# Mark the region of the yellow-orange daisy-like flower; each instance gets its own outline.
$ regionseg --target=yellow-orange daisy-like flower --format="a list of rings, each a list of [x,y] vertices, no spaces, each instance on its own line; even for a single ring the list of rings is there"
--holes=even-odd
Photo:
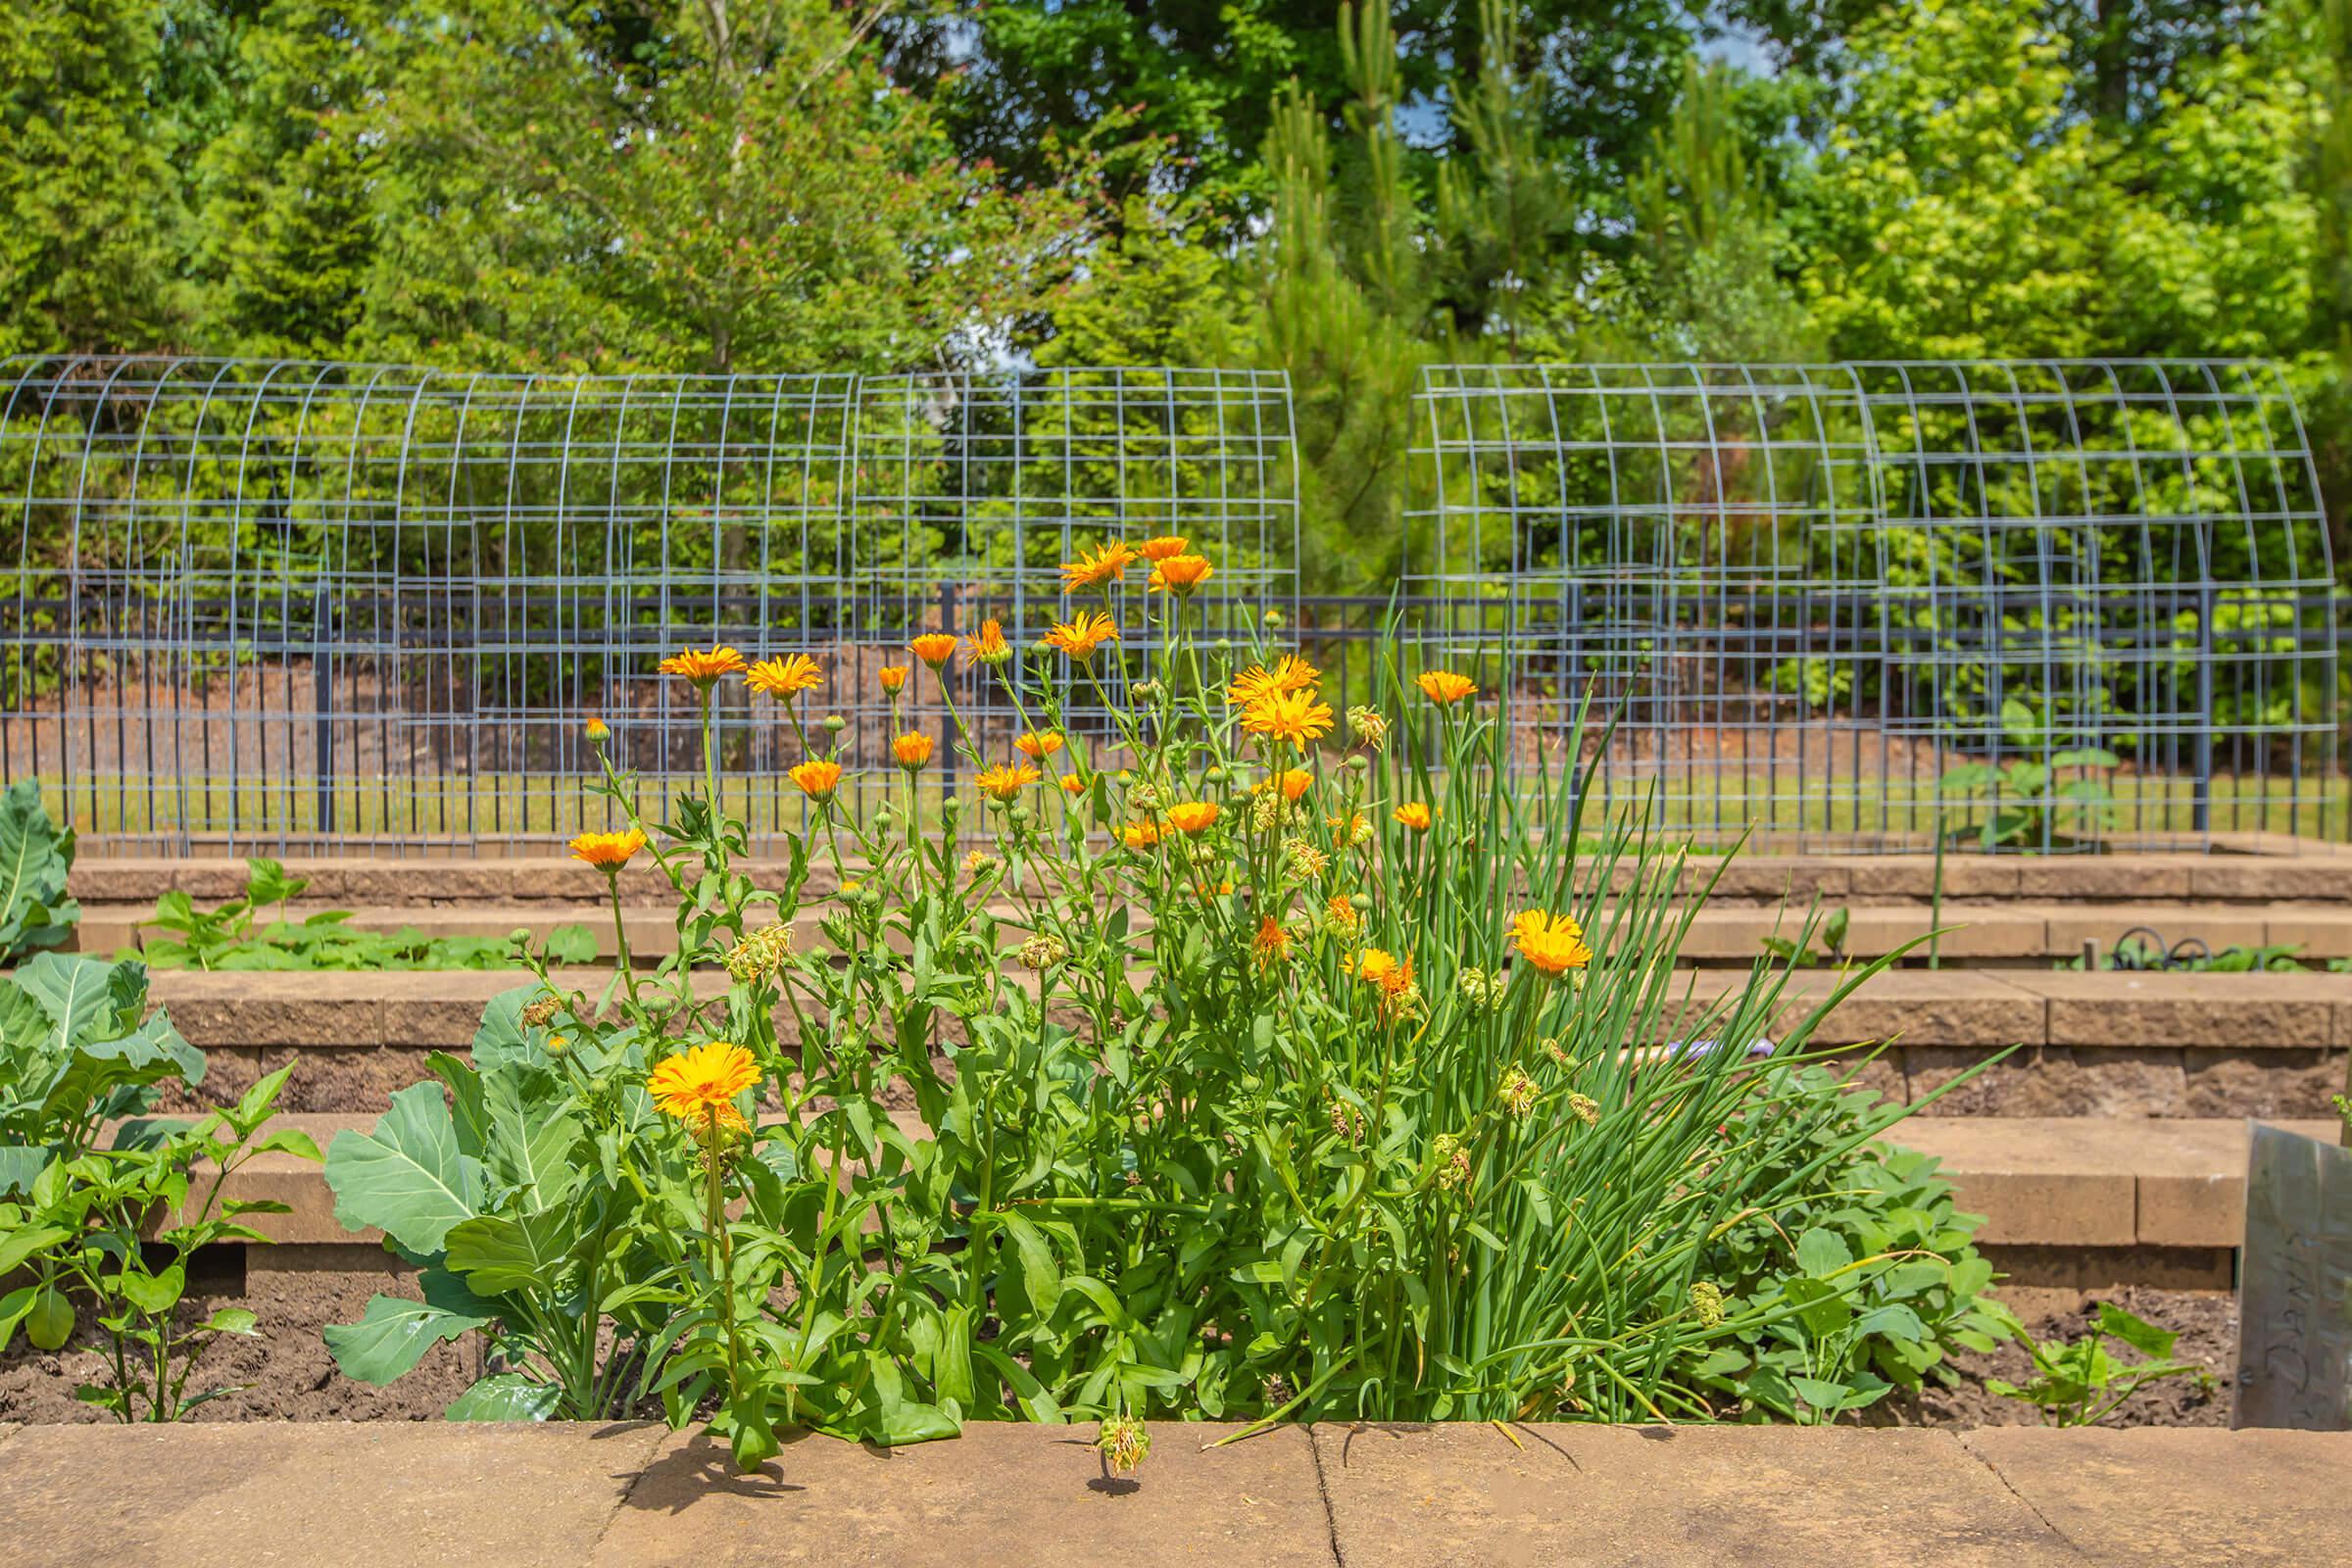
[[[1148,819],[1129,822],[1121,828],[1121,841],[1131,850],[1146,850],[1157,845],[1160,840],[1160,829],[1156,822]]]
[[[934,752],[935,740],[928,732],[908,731],[896,736],[892,743],[893,754],[900,766],[910,772],[918,770],[929,761]]]
[[[1315,692],[1309,689],[1269,695],[1252,704],[1245,710],[1243,727],[1246,732],[1260,735],[1280,745],[1301,747],[1332,730],[1334,720],[1332,708],[1319,701]]]
[[[1432,824],[1436,813],[1428,804],[1417,802],[1410,802],[1397,807],[1393,814],[1396,821],[1409,830],[1418,833],[1426,832]]]
[[[1465,675],[1446,670],[1432,670],[1421,673],[1417,678],[1418,687],[1431,701],[1441,706],[1449,706],[1458,701],[1476,694],[1479,687]]]
[[[1170,826],[1189,836],[1197,836],[1211,827],[1219,817],[1221,808],[1215,802],[1184,802],[1169,806],[1165,813]]]
[[[1329,925],[1343,932],[1352,932],[1358,926],[1358,915],[1348,896],[1344,894],[1333,894],[1325,906],[1325,919]]]
[[[1122,542],[1111,541],[1091,552],[1082,552],[1076,560],[1061,564],[1065,593],[1117,580],[1137,558],[1134,549]]]
[[[779,698],[787,698],[822,686],[824,679],[822,669],[813,658],[805,654],[795,654],[785,658],[764,660],[753,663],[745,673],[746,684],[752,690]]]
[[[1360,955],[1357,972],[1360,979],[1376,988],[1379,995],[1379,1005],[1384,1016],[1393,1017],[1409,1006],[1417,998],[1412,964],[1409,958],[1399,959],[1380,949],[1367,949]]]
[[[787,774],[793,783],[810,799],[820,803],[832,799],[844,773],[839,763],[829,760],[811,760],[792,767]]]
[[[953,633],[935,632],[917,636],[908,643],[908,649],[922,662],[936,670],[944,666],[958,647],[958,640]]]
[[[1171,557],[1155,564],[1151,573],[1148,586],[1149,591],[1173,593],[1179,597],[1187,597],[1213,574],[1213,567],[1205,557],[1186,554]]]
[[[1281,659],[1270,668],[1253,665],[1236,677],[1228,691],[1228,706],[1248,707],[1273,696],[1304,690],[1316,684],[1320,671],[1301,656],[1290,655]]]
[[[1297,803],[1311,788],[1315,775],[1307,769],[1294,768],[1275,772],[1253,786],[1253,793],[1278,789],[1286,801]]]
[[[1139,547],[1141,556],[1154,564],[1187,553],[1191,547],[1188,536],[1162,535],[1148,539]]]
[[[632,829],[621,832],[587,832],[570,840],[569,848],[573,858],[599,869],[615,872],[648,844],[647,836],[640,830]]]
[[[719,1126],[740,1133],[750,1129],[734,1100],[759,1080],[760,1072],[751,1052],[740,1046],[716,1041],[667,1056],[651,1071],[647,1087],[661,1110],[707,1134]]]
[[[879,668],[877,675],[878,684],[886,694],[896,694],[903,689],[909,674],[909,667],[902,665],[889,665]]]
[[[1084,793],[1085,783],[1075,774],[1065,774],[1058,779],[1058,786],[1066,795],[1075,796]]]
[[[1533,910],[1521,912],[1514,920],[1509,934],[1518,954],[1542,974],[1556,978],[1569,970],[1587,968],[1594,956],[1587,944],[1580,924],[1571,916]]]
[[[1011,801],[1024,788],[1039,781],[1042,776],[1038,769],[1026,763],[999,765],[984,769],[975,775],[974,782],[982,794],[999,801]]]
[[[1263,916],[1252,943],[1253,956],[1261,967],[1269,967],[1282,961],[1287,956],[1291,941],[1288,930],[1271,914]]]
[[[969,658],[980,664],[995,666],[1010,659],[1012,651],[1004,636],[999,619],[990,618],[984,620],[978,635],[966,641],[966,651]]]
[[[1074,660],[1090,659],[1102,644],[1119,639],[1119,629],[1112,617],[1099,612],[1079,613],[1068,623],[1054,623],[1047,633],[1046,642]]]
[[[1023,733],[1014,740],[1015,747],[1030,758],[1038,760],[1053,756],[1062,750],[1064,743],[1063,737],[1056,731]]]
[[[685,676],[698,687],[706,690],[722,676],[741,672],[747,667],[745,660],[738,650],[728,646],[718,646],[707,651],[687,650],[660,661],[659,668],[662,673]]]

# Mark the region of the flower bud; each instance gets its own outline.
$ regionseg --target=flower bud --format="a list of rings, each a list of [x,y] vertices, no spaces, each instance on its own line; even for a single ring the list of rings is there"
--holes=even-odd
[[[828,714],[822,722],[822,726],[829,734],[840,735],[846,728],[846,720],[841,714]]]

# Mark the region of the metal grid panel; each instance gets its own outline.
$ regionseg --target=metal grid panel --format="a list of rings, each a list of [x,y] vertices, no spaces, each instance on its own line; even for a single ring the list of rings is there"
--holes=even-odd
[[[1446,367],[1427,370],[1417,394],[1416,460],[1432,502],[1409,518],[1410,588],[1437,657],[1484,664],[1511,696],[1517,756],[1557,747],[1583,695],[1623,715],[1600,774],[1610,797],[1657,790],[1670,817],[1720,843],[1748,832],[1772,846],[1907,850],[1995,825],[2001,848],[2216,847],[2261,832],[2328,837],[2340,811],[2334,577],[2309,445],[2283,375],[2265,363],[2202,362]]]
[[[1219,562],[1207,614],[1226,622],[1292,595],[1297,487],[1287,384],[1278,372],[1116,368],[875,378],[834,374],[713,377],[478,375],[406,368],[151,359],[16,361],[0,379],[0,523],[19,539],[14,593],[0,598],[0,733],[9,777],[39,776],[95,848],[133,853],[539,850],[588,825],[579,780],[595,766],[580,725],[593,712],[612,724],[613,753],[659,793],[696,766],[695,704],[654,665],[681,646],[730,642],[751,658],[809,650],[831,673],[815,711],[848,715],[884,764],[880,669],[920,630],[971,631],[988,615],[1026,642],[1062,609],[1055,566],[1071,550],[1107,538],[1185,532]],[[728,688],[719,715],[730,781],[758,836],[794,832],[802,807],[780,776],[801,747],[778,709]],[[968,678],[959,696],[992,736],[1010,724]],[[945,724],[935,701],[910,719]]]

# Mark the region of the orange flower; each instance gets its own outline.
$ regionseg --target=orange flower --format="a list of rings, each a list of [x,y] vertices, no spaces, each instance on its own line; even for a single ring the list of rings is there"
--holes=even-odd
[[[586,864],[611,872],[616,872],[638,852],[647,846],[648,840],[643,831],[632,829],[623,832],[588,832],[573,838],[568,845],[572,856]]]
[[[1249,707],[1272,696],[1304,690],[1317,682],[1320,672],[1309,662],[1298,655],[1289,655],[1278,661],[1271,670],[1254,664],[1237,677],[1229,689],[1228,700],[1230,706]]]
[[[1102,643],[1117,640],[1120,634],[1116,623],[1106,613],[1082,612],[1069,623],[1054,623],[1047,634],[1046,642],[1075,660],[1088,660]]]
[[[992,618],[983,620],[979,635],[968,640],[965,646],[969,658],[980,663],[993,666],[1006,662],[1011,656],[1011,649],[1004,635],[1000,620]]]
[[[908,666],[889,665],[879,669],[877,677],[879,685],[886,694],[896,694],[903,689],[909,673]]]
[[[1248,733],[1261,735],[1280,746],[1300,746],[1330,731],[1334,723],[1332,708],[1318,701],[1312,689],[1271,694],[1251,704],[1245,712],[1243,728]]]
[[[1165,814],[1171,826],[1189,836],[1196,836],[1205,831],[1215,823],[1220,813],[1220,808],[1216,803],[1197,802],[1184,802],[1169,807]]]
[[[1260,966],[1269,967],[1281,961],[1287,956],[1290,944],[1290,935],[1280,922],[1269,914],[1262,917],[1252,944],[1253,955]]]
[[[1426,832],[1431,826],[1435,813],[1429,805],[1418,802],[1411,802],[1397,807],[1393,814],[1396,821],[1413,832],[1420,833]]]
[[[1393,1016],[1410,1004],[1415,996],[1413,967],[1409,958],[1400,960],[1380,949],[1367,949],[1359,956],[1357,974],[1360,979],[1377,989],[1381,1010],[1385,1016]]]
[[[975,785],[984,795],[1002,802],[1008,802],[1015,798],[1024,787],[1038,782],[1042,776],[1035,767],[1023,763],[999,765],[981,770],[974,778]]]
[[[1255,786],[1253,792],[1260,792],[1277,788],[1288,802],[1297,803],[1311,788],[1314,778],[1313,773],[1305,769],[1295,768],[1275,772]]]
[[[1140,851],[1152,848],[1160,841],[1160,830],[1156,822],[1146,819],[1126,823],[1121,830],[1122,841],[1129,849]]]
[[[783,699],[822,686],[824,678],[821,668],[812,658],[805,654],[796,654],[786,658],[760,661],[751,665],[745,675],[746,683],[752,690]]]
[[[1453,671],[1432,670],[1421,673],[1417,678],[1418,687],[1431,701],[1443,707],[1474,695],[1479,688],[1467,677]]]
[[[592,744],[600,743],[610,738],[612,732],[608,724],[599,716],[591,715],[585,721],[582,727],[583,737]]]
[[[1333,894],[1325,905],[1325,917],[1328,924],[1344,932],[1352,932],[1358,924],[1358,916],[1348,897],[1343,894]]]
[[[1532,910],[1520,913],[1511,924],[1510,937],[1520,956],[1541,973],[1556,979],[1568,970],[1588,968],[1593,956],[1579,923],[1572,916]]]
[[[1146,540],[1140,547],[1140,554],[1148,561],[1155,564],[1188,552],[1190,544],[1189,537],[1174,535],[1162,535]]]
[[[935,632],[917,636],[908,643],[908,649],[923,662],[936,670],[944,666],[954,654],[958,644],[957,638],[951,633]]]
[[[844,773],[838,762],[828,760],[811,760],[789,769],[788,776],[809,799],[822,803],[832,798]]]
[[[1041,760],[1058,753],[1064,746],[1063,737],[1054,731],[1025,733],[1015,738],[1014,743],[1016,749],[1033,759]]]
[[[923,731],[910,731],[898,735],[892,742],[893,754],[900,765],[909,772],[918,770],[927,763],[933,755],[935,744],[933,736]]]
[[[746,662],[736,649],[726,646],[718,646],[707,651],[700,652],[690,649],[661,661],[659,668],[662,673],[685,676],[699,688],[706,690],[723,675],[740,672],[746,668]]]
[[[712,1042],[667,1056],[649,1074],[648,1089],[661,1110],[709,1135],[721,1127],[740,1133],[749,1132],[748,1123],[734,1101],[760,1079],[759,1069],[749,1050],[724,1042]]]
[[[1083,794],[1085,790],[1085,783],[1075,774],[1065,774],[1058,779],[1058,787],[1066,794],[1074,797]]]
[[[1171,557],[1157,564],[1152,571],[1149,581],[1149,591],[1173,593],[1179,597],[1187,597],[1214,573],[1212,565],[1204,557],[1187,554]]]
[[[1061,564],[1065,593],[1118,579],[1136,558],[1135,550],[1121,542],[1111,541],[1091,552],[1082,553],[1075,561]]]

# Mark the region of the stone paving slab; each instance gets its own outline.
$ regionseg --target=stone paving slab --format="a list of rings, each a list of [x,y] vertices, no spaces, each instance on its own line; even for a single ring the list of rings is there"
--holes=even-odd
[[[380,1422],[362,1424],[191,1424],[158,1429],[104,1426],[41,1427],[0,1446],[0,1560],[16,1568],[89,1568],[95,1564],[151,1564],[163,1568],[396,1568],[481,1564],[509,1568],[572,1568],[584,1561],[667,1432],[657,1424],[605,1427]]]
[[[973,1423],[956,1441],[882,1450],[812,1435],[787,1444],[778,1458],[748,1478],[735,1474],[723,1446],[703,1438],[672,1437],[637,1482],[589,1561],[597,1568],[798,1564],[891,1563],[897,1568],[1019,1563],[1029,1568],[1149,1568],[1164,1564],[1335,1564],[1312,1443],[1303,1428],[1283,1428],[1218,1449],[1202,1446],[1239,1428],[1170,1423],[1153,1426],[1152,1451],[1139,1479],[1112,1479],[1093,1447],[1094,1426],[1052,1428]]]
[[[2292,1564],[2305,1568],[2352,1562],[2352,1502],[2347,1502],[2346,1478],[2352,1467],[2352,1434],[2257,1431],[2223,1433],[2208,1429],[2057,1430],[2020,1427],[1979,1429],[1959,1436],[1966,1448],[1993,1468],[2018,1496],[2078,1549],[2082,1562],[2141,1568],[2178,1564]]]
[[[1318,1426],[1313,1433],[1346,1568],[1425,1568],[1437,1564],[1738,1564],[1744,1568],[1869,1568],[1933,1564],[1940,1568],[2028,1568],[2080,1562],[2080,1557],[1947,1432],[1851,1429],[1516,1427],[1517,1446],[1494,1427],[1463,1424],[1422,1428]]]

